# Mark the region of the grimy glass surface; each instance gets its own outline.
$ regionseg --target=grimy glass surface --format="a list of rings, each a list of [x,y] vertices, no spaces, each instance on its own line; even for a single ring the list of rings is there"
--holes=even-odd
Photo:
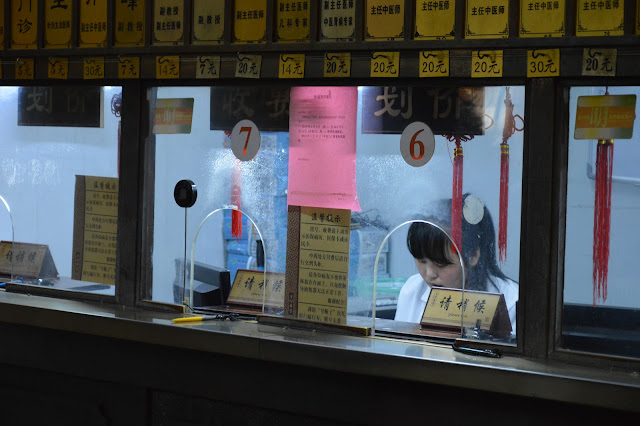
[[[640,216],[640,174],[638,166],[640,159],[640,134],[637,117],[640,111],[637,100],[640,95],[640,87],[602,86],[598,87],[572,87],[570,91],[570,110],[568,156],[566,222],[562,324],[562,347],[575,350],[639,358],[640,354],[640,289],[634,265],[640,263],[640,254],[636,248],[640,239],[640,228],[637,221]],[[608,90],[609,96],[635,95],[636,101],[632,139],[617,138],[598,156],[598,141],[594,139],[575,139],[576,115],[580,96],[604,96]],[[600,258],[598,272],[604,272],[605,280],[599,281],[594,275],[594,246],[605,247],[608,233],[608,257]],[[596,191],[598,184],[598,174],[606,177],[607,162],[604,154],[608,151],[612,156],[610,191],[606,190],[608,184],[601,186],[605,191]],[[609,225],[601,227],[600,233],[594,230],[595,217],[609,217]],[[610,198],[610,208],[595,213],[595,205],[605,206]]]
[[[0,193],[10,208],[13,219],[14,231],[12,236],[4,216],[0,216],[0,237],[2,241],[2,274],[14,283],[71,291],[115,295],[115,274],[118,180],[119,108],[122,91],[120,87],[57,87],[0,87],[0,110],[4,122],[2,143],[0,147]]]
[[[508,223],[504,237],[506,244],[502,262],[498,258],[498,244],[503,133],[506,115],[524,117],[524,87],[435,88],[416,85],[412,87],[358,87],[357,102],[355,176],[360,210],[352,209],[349,254],[347,316],[371,318],[375,305],[376,327],[379,331],[425,333],[420,326],[421,311],[416,318],[395,321],[398,298],[404,285],[411,279],[419,283],[424,296],[427,286],[418,273],[417,263],[407,248],[407,226],[401,227],[390,236],[378,255],[382,242],[393,229],[408,221],[425,219],[436,204],[452,197],[454,142],[442,134],[474,136],[463,142],[462,195],[473,195],[483,208],[479,219],[477,205],[471,202],[470,221],[484,219],[492,227],[491,250],[484,253],[513,284],[510,301],[518,296],[523,136],[523,131],[508,132],[509,156],[508,206],[505,211]],[[205,218],[218,209],[200,229],[195,247],[195,261],[212,271],[229,270],[231,284],[239,269],[258,269],[256,235],[249,218],[254,221],[264,241],[264,270],[285,274],[287,227],[287,191],[295,177],[290,174],[289,89],[258,86],[254,93],[240,87],[157,88],[157,99],[194,98],[193,119],[189,134],[156,134],[154,198],[152,299],[158,302],[183,303],[182,289],[190,284],[182,264],[189,265],[194,237]],[[401,132],[413,122],[427,122],[435,134],[433,156],[427,163],[416,167],[401,154]],[[251,161],[239,162],[232,152],[227,132],[242,119],[252,120],[261,132],[261,149]],[[232,181],[237,182],[238,171],[241,178],[242,239],[231,238]],[[197,188],[197,200],[192,207],[182,208],[174,201],[174,188],[180,180],[192,180]],[[507,120],[508,129],[523,127],[524,122],[517,117],[512,121]],[[374,301],[374,272],[378,256],[376,289]],[[480,92],[479,100],[471,102],[469,96]],[[269,313],[281,315],[283,310],[269,309]],[[495,291],[495,287],[488,285],[484,290]],[[444,229],[450,230],[444,218]],[[474,120],[464,118],[473,114]]]

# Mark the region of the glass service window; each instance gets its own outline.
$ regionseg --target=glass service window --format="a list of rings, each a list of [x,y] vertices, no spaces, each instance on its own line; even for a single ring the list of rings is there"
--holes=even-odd
[[[1,253],[0,272],[10,283],[67,291],[115,295],[116,234],[118,219],[118,168],[121,87],[79,86],[46,86],[42,87],[0,87],[0,107],[4,122],[4,135],[1,147],[0,194],[6,203],[0,209],[7,212],[0,216]]]
[[[436,220],[446,234],[451,234],[451,204],[454,169],[458,172],[461,202],[460,217],[464,222],[461,245],[467,281],[465,289],[504,295],[503,325],[511,330],[497,341],[515,343],[515,305],[518,298],[524,109],[524,87],[373,87],[320,88],[255,86],[249,87],[157,87],[155,107],[150,117],[157,125],[161,108],[173,99],[193,99],[193,116],[190,129],[155,132],[153,190],[153,224],[150,236],[151,294],[154,301],[181,304],[186,296],[194,307],[222,304],[221,280],[247,287],[261,279],[240,274],[245,270],[286,274],[288,219],[292,193],[306,177],[301,189],[328,186],[339,173],[355,181],[356,198],[350,202],[348,278],[346,285],[347,323],[373,327],[376,332],[397,335],[439,335],[440,329],[420,327],[429,286],[419,272],[427,258],[415,259],[407,247],[407,233],[412,221]],[[318,140],[340,140],[335,156],[315,177],[307,177],[301,163],[312,157],[292,152],[306,136]],[[230,133],[241,120],[252,120],[262,137],[258,153],[249,161],[240,161],[232,151]],[[300,280],[300,286],[331,304],[345,295],[324,270]],[[186,180],[196,184],[197,198],[191,207],[180,207],[174,196],[177,183]],[[349,105],[344,119],[318,113],[329,100]],[[309,247],[299,243],[300,267],[313,265],[321,254],[302,252]],[[491,323],[472,328],[466,337],[497,340],[488,334]],[[403,131],[414,122],[429,123],[430,131],[413,132],[420,137],[403,136]],[[284,315],[284,300],[274,304],[265,303],[259,310],[274,315]],[[422,135],[433,132],[432,156],[425,163],[419,160],[431,154]],[[242,218],[240,237],[233,235],[233,213]],[[429,278],[433,287],[454,285],[446,280]],[[308,99],[299,94],[316,90],[325,93]],[[431,214],[437,205],[447,210],[436,217]],[[309,115],[291,115],[305,107]],[[454,160],[455,153],[463,154],[463,163]],[[343,93],[354,91],[352,97],[342,99]],[[353,175],[344,172],[354,166]],[[353,150],[344,148],[354,142]]]
[[[638,358],[640,354],[640,289],[635,271],[632,266],[640,263],[640,256],[635,247],[640,239],[640,229],[637,225],[640,214],[640,175],[637,165],[640,160],[639,135],[637,121],[640,111],[637,100],[640,93],[639,86],[571,87],[570,92],[570,117],[569,126],[564,275],[561,347],[570,350]]]

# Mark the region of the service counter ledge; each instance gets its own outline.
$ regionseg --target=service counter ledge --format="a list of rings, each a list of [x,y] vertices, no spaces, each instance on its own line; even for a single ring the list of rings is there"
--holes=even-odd
[[[612,410],[616,414],[640,414],[640,375],[636,372],[625,372],[546,361],[537,361],[506,355],[501,358],[488,358],[457,353],[450,346],[377,337],[359,337],[265,325],[252,321],[210,321],[186,324],[171,323],[176,314],[127,309],[116,306],[0,292],[0,364],[31,368],[96,380],[103,380],[214,399],[218,398],[285,411],[293,403],[295,412],[315,416],[312,406],[291,399],[305,380],[333,380],[333,384],[319,381],[307,383],[307,396],[316,389],[332,389],[333,394],[322,393],[317,403],[332,401],[332,410],[321,412],[329,418],[337,417],[346,422],[357,422],[370,416],[382,423],[385,418],[370,407],[360,416],[351,404],[372,392],[392,404],[399,400],[410,405],[411,400],[397,395],[425,391],[424,395],[416,395],[417,400],[434,401],[429,392],[434,391],[461,398],[470,397],[482,404],[504,398],[511,407],[540,403],[557,404],[588,416],[590,410]],[[343,406],[335,401],[350,389],[363,394],[352,398]],[[380,383],[380,389],[365,389],[372,383]],[[350,379],[355,377],[361,385],[357,387]],[[229,396],[238,391],[239,397]]]

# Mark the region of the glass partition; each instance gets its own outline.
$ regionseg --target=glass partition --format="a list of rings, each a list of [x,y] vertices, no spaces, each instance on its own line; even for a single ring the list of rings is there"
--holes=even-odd
[[[0,194],[11,208],[14,230],[2,224],[0,273],[11,283],[67,291],[91,292],[96,294],[115,295],[116,237],[118,218],[118,165],[121,92],[121,87],[80,86],[0,87],[0,108],[4,121],[4,135],[1,147]]]
[[[420,277],[418,266],[407,245],[408,222],[430,218],[447,234],[453,235],[451,224],[452,211],[457,211],[459,244],[464,263],[473,262],[464,272],[475,279],[474,290],[503,295],[514,335],[518,290],[524,111],[524,87],[511,87],[286,87],[254,86],[250,87],[158,87],[155,108],[151,115],[155,126],[158,110],[173,99],[194,99],[189,132],[155,133],[153,189],[152,274],[152,298],[156,301],[183,304],[183,283],[189,283],[189,250],[199,226],[208,217],[196,239],[193,262],[211,271],[227,272],[232,295],[234,285],[261,281],[252,271],[275,274],[272,278],[278,292],[277,303],[265,293],[257,311],[287,317],[285,289],[288,275],[302,299],[297,299],[298,319],[371,327],[387,333],[411,329],[422,335],[428,330],[420,325],[422,312],[409,319],[397,312],[401,291],[413,277]],[[192,207],[180,207],[173,196],[177,182],[189,180],[197,186],[197,199]],[[234,128],[242,134],[240,149],[251,150],[249,127],[260,133],[259,150],[246,162],[233,148]],[[408,134],[419,123],[428,123],[427,128]],[[455,210],[451,206],[454,185],[457,189]],[[441,209],[437,216],[428,216],[437,205]],[[194,266],[194,288],[200,283]],[[482,237],[481,245],[466,242]],[[471,338],[488,338],[486,334],[474,334]],[[233,233],[233,222],[243,232]],[[431,141],[423,136],[434,133]]]
[[[574,87],[570,88],[566,221],[564,256],[564,274],[561,347],[571,350],[639,358],[640,354],[640,289],[637,284],[637,277],[630,265],[638,264],[640,258],[636,245],[640,240],[640,229],[637,225],[640,214],[640,173],[637,165],[640,160],[640,135],[637,122],[640,111],[637,100],[640,90],[638,86],[602,86],[598,87]]]

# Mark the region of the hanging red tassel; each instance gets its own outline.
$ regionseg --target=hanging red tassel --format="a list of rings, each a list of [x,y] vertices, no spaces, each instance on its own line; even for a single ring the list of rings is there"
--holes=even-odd
[[[241,192],[242,182],[241,161],[236,158],[231,177],[231,190],[230,203],[238,208],[231,211],[231,234],[233,238],[240,239],[242,236],[242,213],[240,212],[241,206]],[[224,131],[225,135],[229,140],[231,136],[231,131]]]
[[[613,155],[613,140],[600,139],[597,144],[595,191],[594,222],[593,267],[593,306],[599,301],[605,302],[607,297],[607,280],[608,272],[611,202],[612,177]]]
[[[454,241],[461,251],[462,248],[462,234],[461,230],[462,210],[462,199],[463,177],[463,149],[460,142],[460,138],[455,139],[456,146],[454,149],[453,172],[452,199],[451,224],[451,235]]]
[[[500,145],[501,158],[500,169],[500,187],[498,244],[499,260],[502,264],[506,260],[507,254],[508,205],[509,203],[509,158],[510,150],[508,140],[515,132],[516,130],[521,131],[522,129],[516,128],[515,121],[516,116],[524,122],[520,116],[513,114],[514,106],[511,100],[510,92],[510,88],[507,87],[504,101],[505,107],[505,117],[503,129],[502,142]]]

